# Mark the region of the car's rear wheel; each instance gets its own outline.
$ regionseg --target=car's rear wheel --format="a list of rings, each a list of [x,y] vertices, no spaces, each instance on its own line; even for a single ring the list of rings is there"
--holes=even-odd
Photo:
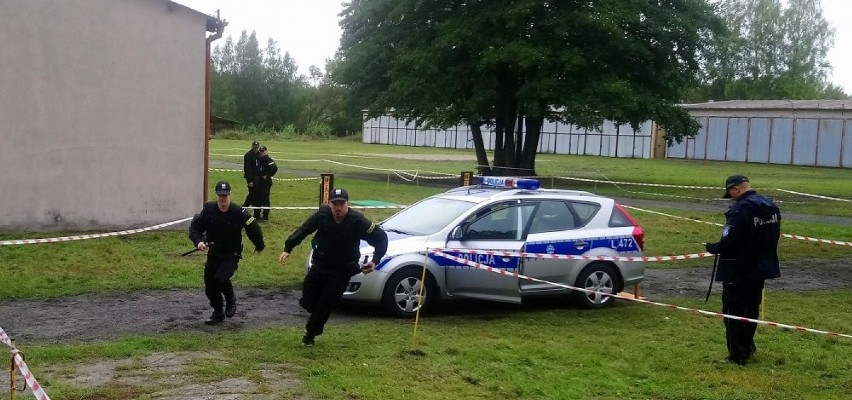
[[[593,263],[586,266],[581,272],[578,277],[575,286],[591,291],[592,292],[575,291],[574,296],[574,300],[580,307],[587,308],[600,308],[608,306],[614,302],[614,297],[603,294],[616,294],[620,286],[618,280],[618,276],[611,265],[604,263]]]
[[[402,318],[407,317],[414,317],[418,309],[423,313],[427,312],[434,302],[437,297],[437,290],[428,273],[426,275],[426,284],[423,288],[422,299],[420,295],[422,283],[421,278],[423,274],[422,268],[413,266],[409,266],[395,272],[388,280],[385,285],[382,301],[382,305],[386,312],[393,316]]]

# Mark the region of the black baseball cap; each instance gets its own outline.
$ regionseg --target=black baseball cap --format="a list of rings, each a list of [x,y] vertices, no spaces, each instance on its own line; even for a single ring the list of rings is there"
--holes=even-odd
[[[341,201],[339,200],[347,201],[349,200],[349,196],[347,191],[344,189],[340,188],[336,188],[332,190],[331,195],[330,201]]]
[[[252,147],[259,147],[260,145],[261,144],[257,141],[253,141],[252,143]]]
[[[230,195],[231,190],[231,186],[228,182],[224,181],[218,181],[215,187],[215,191],[217,195]]]
[[[262,151],[267,151],[267,147],[265,146],[260,146],[259,149],[259,151],[264,152]]]
[[[729,190],[733,187],[745,182],[749,182],[749,180],[746,176],[742,175],[732,175],[727,178],[725,184],[725,192],[722,198],[731,198]]]

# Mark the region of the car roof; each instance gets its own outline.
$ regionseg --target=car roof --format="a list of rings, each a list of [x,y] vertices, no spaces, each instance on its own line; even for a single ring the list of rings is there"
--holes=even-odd
[[[451,189],[433,197],[438,197],[473,202],[478,203],[490,200],[495,200],[509,198],[522,198],[526,199],[539,197],[569,199],[570,200],[589,200],[597,202],[605,202],[611,199],[588,192],[575,190],[553,189],[539,189],[535,190],[519,189],[504,189],[489,187],[482,187],[474,185]]]

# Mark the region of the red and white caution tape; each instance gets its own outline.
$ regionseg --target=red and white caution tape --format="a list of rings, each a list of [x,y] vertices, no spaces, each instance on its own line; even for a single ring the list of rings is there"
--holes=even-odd
[[[832,244],[835,245],[848,246],[852,247],[852,242],[848,242],[830,239],[826,239],[814,238],[805,236],[786,234],[782,234],[783,237],[790,238],[807,241]]]
[[[50,398],[38,382],[30,371],[19,351],[12,343],[11,340],[4,330],[0,326],[0,341],[10,347],[10,352],[14,361],[36,399],[41,400],[50,400]]]
[[[13,348],[11,352],[14,358],[15,363],[20,371],[33,394],[36,399],[41,400],[50,400],[50,398],[33,375],[17,349]]]
[[[848,202],[852,202],[852,200],[825,196],[813,194],[798,192],[789,190],[781,189],[775,189],[782,192],[784,192],[799,195],[809,197],[831,200],[835,201]]]
[[[143,228],[97,234],[91,234],[70,236],[47,238],[31,239],[9,240],[0,241],[0,246],[7,245],[18,245],[62,242],[91,239],[118,236],[122,236],[154,230],[177,224],[191,220],[193,218],[185,218],[182,219]]]
[[[294,178],[282,178],[272,177],[273,180],[280,181],[318,181],[321,179],[318,177],[314,177]]]
[[[638,257],[626,256],[596,256],[570,255],[539,253],[532,253],[511,251],[495,250],[479,250],[443,248],[429,249],[439,252],[449,252],[469,254],[475,254],[503,257],[508,257],[531,258],[538,260],[548,259],[553,260],[577,260],[579,259],[591,261],[620,261],[635,262],[639,261],[648,262],[652,262],[701,259],[707,257],[713,257],[712,253],[701,253],[667,256],[644,256]]]
[[[852,242],[849,242],[831,239],[814,238],[800,235],[786,234],[782,233],[782,237],[795,239],[813,242],[824,243],[843,246],[848,246],[852,247]],[[660,212],[622,205],[624,207],[633,210],[660,215],[672,218],[685,220],[717,226],[724,226],[723,224],[715,223],[689,218],[668,214]]]
[[[319,206],[244,206],[243,208],[252,210],[256,209],[261,210],[317,210]],[[403,209],[408,207],[405,205],[398,205],[376,206],[370,206],[350,205],[351,208],[362,209]]]
[[[13,347],[11,340],[4,330],[0,326],[0,343],[3,343],[10,347]]]
[[[659,215],[672,218],[686,220],[699,223],[722,227],[724,224],[709,222],[701,220],[684,217],[669,214],[656,211],[639,208],[625,205],[622,204],[623,207],[629,209],[638,211],[648,213]]]
[[[568,289],[587,293],[613,297],[630,301],[653,305],[660,306],[683,311],[688,311],[702,315],[726,318],[786,329],[820,334],[838,337],[852,338],[852,335],[835,332],[814,329],[768,321],[737,316],[690,308],[635,298],[635,297],[596,291],[548,281],[531,277],[506,270],[487,266],[481,264],[470,260],[445,254],[439,250],[433,249],[426,249],[437,255],[461,264],[499,274],[536,282],[548,284]]]

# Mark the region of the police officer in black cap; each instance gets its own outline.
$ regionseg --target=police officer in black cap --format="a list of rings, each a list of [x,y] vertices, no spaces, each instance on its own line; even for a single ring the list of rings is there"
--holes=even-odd
[[[722,304],[724,314],[758,319],[765,280],[781,277],[777,249],[780,233],[781,214],[779,209],[772,200],[759,194],[750,188],[749,179],[742,175],[733,175],[726,179],[724,198],[732,198],[734,202],[726,213],[726,223],[723,228],[721,238],[717,243],[705,243],[705,249],[710,253],[719,255],[719,262],[715,280],[723,283]],[[725,323],[728,354],[726,361],[744,366],[756,350],[754,336],[757,324],[725,318]]]
[[[260,146],[259,152],[260,172],[260,180],[256,190],[257,202],[260,207],[267,207],[262,210],[262,216],[261,221],[268,221],[270,212],[271,200],[270,202],[271,190],[274,175],[278,172],[278,168],[273,159],[269,156],[269,152],[266,146]],[[257,219],[257,214],[254,215]]]
[[[330,204],[324,204],[287,238],[279,262],[284,264],[295,246],[299,245],[308,235],[316,232],[313,242],[312,267],[304,278],[300,305],[310,313],[302,343],[305,346],[313,346],[317,335],[321,335],[332,310],[341,298],[351,277],[359,273],[370,273],[384,256],[387,250],[388,240],[385,232],[361,213],[349,208],[349,195],[345,189],[335,188],[331,193]],[[359,264],[361,239],[374,247],[372,258],[364,265]]]
[[[242,252],[242,229],[245,228],[248,237],[254,245],[256,254],[261,252],[265,246],[262,231],[255,218],[251,217],[245,209],[231,202],[231,185],[225,181],[219,181],[216,185],[217,202],[206,202],[201,212],[193,218],[189,230],[189,237],[199,251],[209,248],[204,273],[205,293],[214,312],[204,324],[211,325],[220,323],[227,317],[233,317],[236,312],[236,298],[231,281],[232,277],[237,269]]]
[[[250,150],[244,156],[244,163],[243,167],[244,173],[244,179],[246,180],[248,191],[245,201],[243,203],[243,207],[254,206],[259,206],[259,191],[261,171],[260,156],[260,145],[258,141],[253,141]],[[254,218],[260,218],[260,209],[254,209]]]

